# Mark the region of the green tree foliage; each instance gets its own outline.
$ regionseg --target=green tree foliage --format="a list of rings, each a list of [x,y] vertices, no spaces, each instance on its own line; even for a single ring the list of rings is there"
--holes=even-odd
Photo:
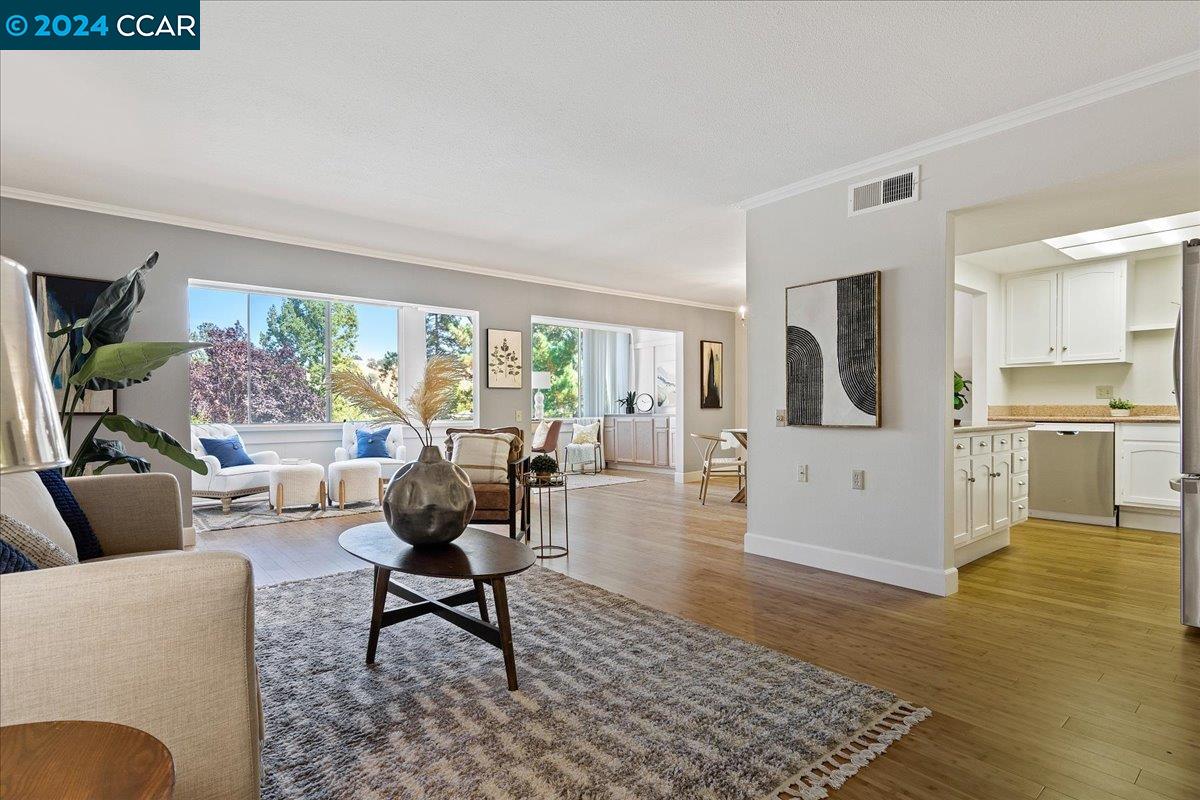
[[[287,297],[267,310],[265,330],[259,334],[259,346],[271,352],[291,351],[307,374],[310,387],[322,397],[325,393],[325,343],[326,307],[330,308],[330,356],[332,370],[351,366],[355,363],[359,326],[357,312],[353,304]],[[356,409],[344,399],[334,396],[333,401],[332,420],[356,419]]]
[[[459,358],[469,369],[473,367],[474,327],[470,317],[463,315],[428,313],[425,318],[426,340],[426,357],[431,358],[435,356],[453,356]],[[460,382],[457,395],[449,414],[450,419],[469,419],[474,415],[473,380],[467,379]]]
[[[532,327],[532,370],[551,372],[551,387],[544,391],[545,398],[544,413],[546,417],[574,417],[579,415],[581,398],[580,383],[580,367],[582,332],[576,328],[535,323]]]

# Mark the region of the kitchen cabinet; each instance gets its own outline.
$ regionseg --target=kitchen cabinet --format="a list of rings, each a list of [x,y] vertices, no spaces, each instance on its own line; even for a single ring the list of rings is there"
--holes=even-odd
[[[673,467],[675,463],[674,445],[675,419],[673,415],[651,414],[619,414],[604,416],[605,442],[605,457],[607,461],[663,468]]]
[[[1003,284],[1004,316],[1004,367],[1125,362],[1129,334],[1126,323],[1128,262],[1124,259],[1112,259],[1006,277]]]
[[[1005,283],[1005,320],[1006,364],[1052,364],[1057,360],[1058,334],[1057,326],[1058,306],[1058,280],[1055,272],[1009,278]]]
[[[1116,472],[1117,504],[1123,507],[1128,506],[1172,511],[1179,509],[1179,494],[1169,488],[1169,481],[1179,476],[1181,448],[1180,428],[1178,424],[1131,423],[1118,425]]]
[[[1027,495],[1028,437],[1025,429],[1012,429],[999,432],[973,432],[954,436],[951,491],[952,501],[952,532],[957,564],[961,565],[1006,545],[1011,526],[1027,518]],[[1023,466],[1019,474],[1016,468],[1018,463]]]

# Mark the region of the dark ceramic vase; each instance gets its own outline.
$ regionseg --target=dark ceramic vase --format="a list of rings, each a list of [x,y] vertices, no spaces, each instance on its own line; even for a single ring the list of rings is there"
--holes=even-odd
[[[394,475],[388,485],[384,496],[383,511],[386,522],[394,534],[403,541],[416,547],[446,544],[460,536],[471,520],[476,504],[476,498],[469,478],[461,468],[445,460],[437,446],[424,446],[416,461],[406,463]]]

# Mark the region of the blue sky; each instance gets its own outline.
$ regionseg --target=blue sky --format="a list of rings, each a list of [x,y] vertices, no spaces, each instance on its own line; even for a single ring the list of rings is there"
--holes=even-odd
[[[247,326],[247,293],[243,292],[193,286],[189,288],[189,330],[204,322],[210,322],[222,327],[228,327],[240,321],[243,327],[251,329],[255,342],[265,326],[267,312],[273,306],[278,306],[281,297],[255,294],[251,296],[249,326]],[[363,358],[380,358],[386,352],[396,350],[397,312],[393,307],[355,304],[359,323],[358,355]]]

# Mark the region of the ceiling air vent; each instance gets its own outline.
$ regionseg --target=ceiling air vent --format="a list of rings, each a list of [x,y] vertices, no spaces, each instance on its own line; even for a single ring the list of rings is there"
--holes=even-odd
[[[888,206],[916,201],[919,197],[919,167],[915,166],[910,169],[891,175],[873,179],[849,186],[848,211],[850,216],[876,210]]]

